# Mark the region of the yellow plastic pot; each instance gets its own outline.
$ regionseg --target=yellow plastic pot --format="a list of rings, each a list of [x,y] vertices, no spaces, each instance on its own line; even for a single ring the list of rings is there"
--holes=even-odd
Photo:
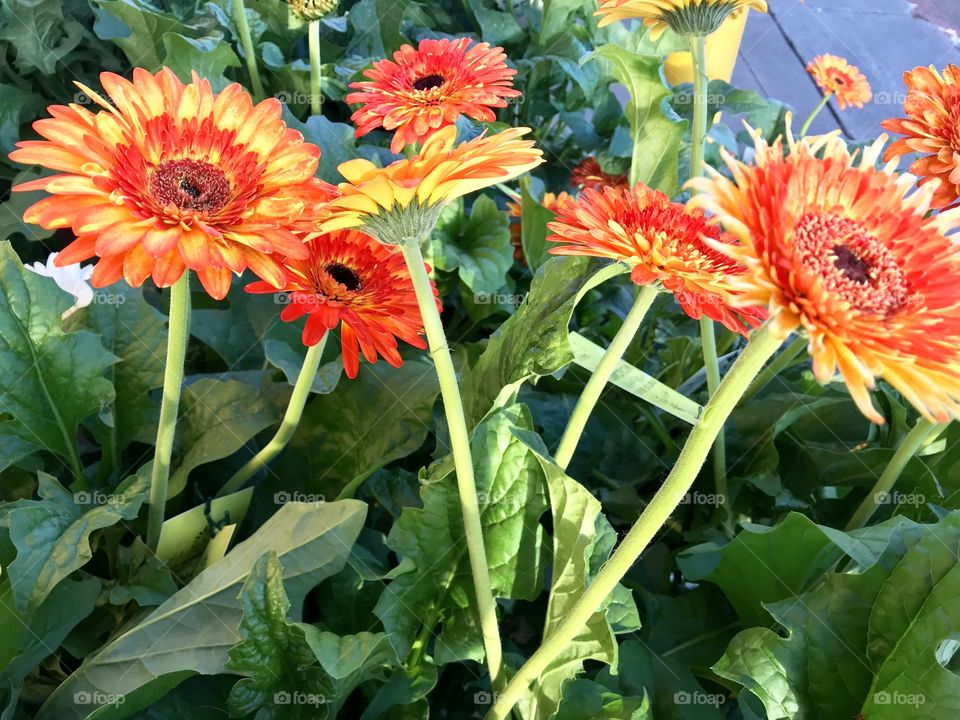
[[[719,79],[730,82],[737,59],[749,11],[728,18],[719,29],[708,37],[706,42],[708,75],[710,79]],[[665,76],[670,85],[693,82],[692,57],[689,52],[675,52],[666,57],[664,68]]]

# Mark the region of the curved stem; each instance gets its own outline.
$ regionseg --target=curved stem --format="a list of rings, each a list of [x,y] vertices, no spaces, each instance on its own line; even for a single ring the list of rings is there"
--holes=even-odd
[[[656,285],[651,284],[643,287],[619,330],[601,359],[596,369],[589,379],[572,413],[561,439],[554,457],[555,461],[562,469],[566,469],[574,454],[587,422],[603,391],[616,367],[634,338],[646,314],[656,298],[658,291]]]
[[[770,381],[791,365],[793,361],[806,347],[808,343],[807,339],[803,336],[798,335],[791,344],[786,347],[755,379],[747,389],[741,400],[741,404],[747,401],[766,386]]]
[[[707,384],[708,396],[712,397],[716,392],[720,384],[719,362],[716,343],[714,322],[706,316],[702,316],[699,323]],[[714,482],[717,498],[726,513],[725,526],[730,530],[732,517],[726,470],[725,433],[722,426],[712,449]]]
[[[945,425],[933,423],[921,417],[914,427],[904,439],[891,460],[870,492],[859,507],[845,528],[847,532],[865,527],[879,506],[884,503],[884,498],[894,486],[908,463],[925,444],[934,433],[943,429]]]
[[[826,93],[823,97],[819,104],[815,107],[802,126],[799,135],[802,139],[806,135],[813,121],[827,104],[833,93]]]
[[[161,405],[151,478],[148,518],[147,545],[153,552],[157,549],[163,524],[171,461],[184,372],[185,355],[189,337],[191,308],[189,271],[185,271],[181,278],[171,287],[168,342]]]
[[[240,41],[243,47],[248,71],[254,95],[256,100],[262,100],[265,95],[264,88],[260,76],[254,47],[243,0],[234,0],[234,17]]]
[[[720,429],[749,383],[781,343],[768,324],[757,331],[722,382],[717,392],[710,400],[692,431],[671,473],[614,553],[601,569],[594,580],[554,632],[515,674],[487,715],[485,720],[504,720],[529,687],[554,660],[565,650],[618,584],[690,490]]]
[[[708,97],[707,93],[709,80],[706,73],[706,36],[694,36],[690,40],[693,63],[693,123],[691,129],[691,156],[690,177],[699,177],[703,172],[704,144],[707,132],[708,108]]]
[[[445,412],[457,480],[468,552],[486,658],[493,688],[498,691],[503,685],[503,663],[501,643],[496,614],[496,607],[489,575],[489,569],[482,532],[482,525],[473,468],[468,431],[455,370],[431,284],[427,274],[419,243],[419,238],[408,238],[401,247],[415,290],[431,355],[434,361]]]
[[[300,422],[306,403],[309,398],[313,382],[318,370],[327,340],[330,334],[328,330],[319,343],[308,348],[282,421],[274,437],[252,458],[224,484],[216,496],[220,497],[238,491],[258,472],[269,464],[286,446],[292,438]]]
[[[321,75],[322,71],[320,47],[320,20],[311,20],[308,25],[308,33],[309,55],[311,74],[311,115],[317,115],[321,113],[322,98],[321,89]]]

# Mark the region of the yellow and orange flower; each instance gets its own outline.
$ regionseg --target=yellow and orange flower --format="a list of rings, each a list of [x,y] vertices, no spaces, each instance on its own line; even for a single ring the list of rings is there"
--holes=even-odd
[[[341,348],[345,372],[352,379],[358,374],[360,353],[371,364],[381,357],[397,368],[402,364],[397,339],[424,350],[423,326],[413,285],[402,255],[368,236],[354,230],[344,230],[312,239],[306,243],[308,258],[284,260],[286,278],[282,288],[290,302],[281,313],[281,320],[293,322],[307,315],[302,334],[303,343],[307,346],[317,345],[328,331],[340,325]],[[277,293],[278,289],[268,282],[260,281],[247,285],[246,292],[260,294]]]
[[[895,162],[878,171],[875,166],[886,138],[882,138],[858,159],[836,135],[797,141],[788,136],[789,152],[785,158],[782,140],[769,146],[757,133],[755,166],[747,166],[724,153],[733,181],[714,171],[690,184],[701,192],[691,201],[711,211],[742,243],[724,248],[733,258],[749,267],[746,274],[734,278],[737,303],[769,306],[774,330],[784,337],[801,327],[808,335],[815,376],[822,382],[831,381],[838,369],[859,408],[870,419],[881,424],[883,417],[873,406],[869,394],[879,376],[896,388],[928,418],[943,421],[960,416],[960,308],[956,289],[960,279],[960,245],[948,235],[960,227],[960,209],[929,217],[933,186],[912,190],[915,177],[896,174]]]
[[[872,100],[872,89],[867,79],[859,69],[851,64],[844,58],[830,54],[824,54],[816,57],[809,63],[806,69],[824,94],[835,96],[840,109],[843,110],[850,106],[861,108]]]
[[[886,120],[881,124],[885,129],[904,135],[889,147],[884,157],[888,160],[907,154],[918,153],[923,156],[911,163],[910,172],[921,177],[921,184],[938,179],[934,193],[934,206],[938,208],[950,206],[960,202],[960,67],[951,64],[941,74],[933,67],[919,67],[912,71],[905,73],[904,77],[908,92],[904,107],[907,118]]]
[[[48,229],[71,228],[77,238],[56,259],[60,267],[98,256],[91,282],[98,288],[123,279],[137,287],[149,277],[160,287],[172,286],[188,268],[195,270],[206,291],[217,300],[226,296],[232,275],[249,268],[267,281],[279,284],[284,276],[274,254],[306,257],[303,241],[292,233],[306,208],[314,208],[333,195],[333,187],[315,178],[320,151],[282,123],[280,102],[272,98],[255,106],[238,84],[215,95],[206,79],[184,84],[167,68],[155,75],[136,68],[132,82],[108,72],[100,76],[112,103],[84,86],[80,87],[104,109],[94,114],[77,104],[50,107],[52,118],[36,121],[33,128],[47,140],[20,142],[10,158],[18,162],[36,164],[63,172],[15,187],[18,191],[45,190],[53,194],[28,208],[23,219]]]
[[[766,0],[602,0],[596,15],[601,16],[599,23],[600,27],[622,20],[641,19],[650,29],[651,40],[657,40],[669,27],[682,36],[706,36],[712,33],[729,17],[745,9],[752,9],[762,12],[767,12]]]
[[[546,239],[562,245],[549,249],[551,254],[610,258],[631,265],[631,279],[640,286],[657,282],[674,295],[685,312],[695,320],[704,315],[722,324],[732,331],[747,335],[747,326],[756,327],[766,316],[766,310],[755,307],[743,307],[738,313],[729,306],[730,278],[744,272],[745,268],[705,242],[705,237],[721,245],[734,245],[736,240],[707,221],[702,210],[685,208],[682,204],[671,202],[664,193],[639,184],[633,189],[584,190],[574,207],[561,209],[555,221],[547,225],[554,234]]]
[[[629,184],[627,175],[614,175],[604,172],[595,157],[589,156],[580,162],[571,172],[570,185],[579,189],[590,189],[601,191],[606,187],[612,187],[617,189],[628,188]]]
[[[542,152],[535,148],[532,141],[520,139],[530,131],[526,128],[513,128],[488,136],[482,136],[455,146],[456,127],[448,127],[431,136],[416,157],[397,161],[382,169],[364,159],[355,159],[340,165],[338,169],[348,182],[340,184],[340,195],[326,205],[328,216],[321,226],[322,232],[361,226],[382,241],[395,244],[411,238],[396,238],[398,216],[405,216],[402,231],[424,232],[433,227],[427,215],[449,201],[494,184],[513,179],[542,163]],[[422,216],[424,220],[416,229],[410,223]]]
[[[514,249],[514,260],[526,265],[526,259],[524,255],[522,244],[522,205],[518,202],[508,202],[507,207],[507,215],[511,219],[510,228],[511,243]],[[576,202],[576,198],[565,192],[556,193],[546,192],[541,200],[541,205],[555,214],[559,213],[563,209],[572,208]]]
[[[491,122],[496,118],[493,109],[507,106],[506,98],[518,97],[521,93],[510,86],[516,71],[507,67],[503,50],[484,42],[473,44],[467,37],[455,40],[441,39],[423,39],[416,50],[410,45],[403,45],[394,55],[394,61],[381,60],[363,74],[370,80],[353,83],[349,86],[361,91],[347,95],[346,103],[363,105],[350,118],[357,125],[356,136],[360,137],[381,126],[388,131],[395,131],[391,144],[391,151],[398,153],[407,145],[424,141],[440,129],[452,125],[463,114],[480,121]]]

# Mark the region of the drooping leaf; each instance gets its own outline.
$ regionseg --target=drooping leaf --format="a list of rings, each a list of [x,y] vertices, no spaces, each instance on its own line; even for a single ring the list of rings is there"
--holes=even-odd
[[[390,637],[398,657],[406,656],[421,625],[444,624],[435,652],[439,662],[450,662],[465,658],[482,659],[483,650],[473,609],[473,590],[455,475],[447,472],[442,477],[426,482],[421,488],[422,508],[405,508],[387,539],[387,546],[415,568],[396,577],[385,590],[375,609]],[[542,549],[543,531],[538,522],[546,507],[542,470],[533,454],[512,434],[514,426],[530,427],[530,418],[523,406],[512,406],[491,415],[475,430],[473,448],[477,489],[493,590],[498,597],[532,599],[540,593],[542,581]]]
[[[677,193],[679,178],[679,148],[685,125],[668,117],[664,112],[665,101],[671,94],[660,76],[661,61],[659,57],[638,55],[616,45],[608,44],[597,48],[587,59],[600,58],[609,63],[614,78],[627,87],[630,93],[630,101],[624,110],[630,124],[633,142],[638,148],[632,155],[636,160],[636,180],[664,192],[669,198]]]
[[[61,314],[72,305],[72,298],[58,288],[52,279],[42,277],[25,269],[9,243],[0,244],[0,412],[9,414],[16,424],[7,428],[28,442],[51,451],[68,461],[76,455],[76,431],[82,419],[108,406],[113,401],[114,389],[102,375],[116,360],[91,332],[82,331],[65,334],[62,329]]]
[[[10,537],[17,549],[17,558],[7,569],[11,583],[11,592],[15,605],[20,612],[29,613],[39,607],[59,583],[91,559],[90,534],[97,530],[134,519],[146,497],[149,481],[145,473],[133,476],[114,493],[107,495],[97,492],[70,493],[51,476],[40,473],[38,490],[41,500],[19,500],[11,506],[6,519],[9,524]]]
[[[228,650],[240,640],[237,629],[243,613],[237,596],[258,558],[271,551],[276,552],[284,569],[284,584],[296,617],[307,592],[323,579],[341,571],[365,519],[366,506],[353,500],[333,503],[286,503],[251,536],[133,627],[126,630],[92,655],[54,692],[41,709],[37,720],[85,718],[91,707],[78,707],[73,701],[77,693],[128,696],[166,678],[182,679],[193,673],[211,675],[225,672]]]
[[[788,631],[787,638],[765,628],[748,629],[735,637],[714,670],[721,676],[743,685],[762,700],[769,719],[813,720],[861,716],[873,720],[916,720],[955,716],[960,710],[960,678],[945,666],[956,651],[955,644],[941,657],[945,642],[954,637],[960,624],[960,514],[952,513],[935,525],[900,523],[886,527],[888,545],[874,565],[857,574],[833,574],[815,589],[768,606],[771,616]]]
[[[528,380],[551,374],[569,364],[573,358],[568,339],[570,319],[575,306],[587,291],[613,276],[625,272],[622,267],[613,265],[600,269],[600,265],[583,258],[552,258],[536,273],[529,293],[515,314],[506,321],[489,340],[486,349],[462,381],[465,410],[469,425],[478,422],[495,403],[504,404]]]

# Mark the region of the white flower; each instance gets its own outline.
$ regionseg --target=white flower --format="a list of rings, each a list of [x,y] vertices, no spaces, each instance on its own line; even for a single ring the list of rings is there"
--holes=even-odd
[[[63,267],[58,267],[53,264],[58,254],[54,252],[49,255],[45,265],[39,262],[35,262],[31,265],[26,265],[26,268],[39,275],[52,278],[61,289],[75,297],[76,301],[73,306],[63,313],[64,319],[78,309],[90,305],[94,297],[94,292],[88,282],[92,274],[94,268],[93,264],[84,267],[78,263]]]

